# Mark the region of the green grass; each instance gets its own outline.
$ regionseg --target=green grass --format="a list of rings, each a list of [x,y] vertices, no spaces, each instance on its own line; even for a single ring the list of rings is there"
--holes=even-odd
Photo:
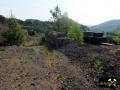
[[[40,51],[41,52],[45,55],[48,55],[50,53],[47,46],[43,46],[43,45],[40,46],[36,45],[38,46],[31,45],[33,46],[28,46],[26,47],[32,49],[32,53],[35,54]]]
[[[0,51],[5,51],[5,48],[0,47]]]
[[[50,51],[49,50],[47,46],[42,45],[40,46],[30,46],[26,48],[30,48],[32,50],[32,54],[35,55],[40,52],[41,53],[43,54],[45,58],[44,62],[47,67],[51,67],[58,66],[62,65],[64,63],[63,60],[52,52]]]

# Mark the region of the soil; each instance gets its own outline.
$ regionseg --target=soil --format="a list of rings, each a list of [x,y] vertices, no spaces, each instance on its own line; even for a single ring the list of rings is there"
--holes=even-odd
[[[85,88],[83,88],[83,90],[87,90],[88,89],[84,87],[87,86],[85,87],[89,86],[88,88],[91,90],[109,90],[114,89],[112,88],[106,87],[108,88],[101,87],[95,84],[99,83],[97,81],[97,80],[102,77],[106,78],[107,77],[117,77],[118,81],[120,81],[120,46],[112,46],[96,45],[87,45],[89,44],[79,45],[74,43],[70,43],[72,44],[69,44],[65,46],[58,50],[63,53],[65,54],[63,55],[65,55],[70,59],[70,63],[75,66],[79,69],[83,70],[82,71],[82,73],[81,72],[77,72],[80,74],[79,77],[81,77],[81,74],[83,75],[82,78],[83,79],[77,79],[80,80],[79,82],[83,80],[85,81],[84,85],[86,86],[81,85]],[[100,60],[102,63],[102,67],[103,67],[101,71],[101,73],[97,74],[96,73],[96,68],[94,66],[96,65],[94,65],[97,60]],[[117,88],[113,88],[118,90],[120,89],[120,87],[117,87]],[[97,86],[97,88],[93,88],[95,87]],[[75,90],[77,89],[73,89],[71,90]],[[78,89],[76,90],[80,90],[82,89]],[[86,83],[88,84],[85,84]]]
[[[71,43],[59,49],[51,51],[50,55],[40,48],[37,49],[36,54],[31,48],[20,46],[16,46],[4,47],[6,51],[0,51],[0,90],[120,90],[119,86],[115,88],[105,87],[101,87],[97,85],[99,77],[106,76],[114,76],[119,77],[120,75],[120,46],[112,46],[94,45],[90,45],[86,44],[82,45],[79,45],[75,43]],[[96,71],[95,64],[96,60],[100,60],[102,62],[102,66],[103,66],[102,70],[98,75]],[[51,58],[51,54],[55,56]]]

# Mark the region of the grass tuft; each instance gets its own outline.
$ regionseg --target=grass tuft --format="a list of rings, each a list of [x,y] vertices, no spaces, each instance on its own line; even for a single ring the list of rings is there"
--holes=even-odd
[[[5,48],[0,48],[0,51],[5,51]]]
[[[96,71],[97,74],[101,73],[103,68],[103,63],[100,59],[96,59],[95,64],[94,62],[94,67]]]

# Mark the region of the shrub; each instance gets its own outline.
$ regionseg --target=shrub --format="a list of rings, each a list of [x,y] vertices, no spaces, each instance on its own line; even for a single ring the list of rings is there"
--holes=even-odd
[[[116,32],[115,34],[116,36],[117,37],[113,38],[113,40],[116,44],[120,44],[120,32]]]
[[[84,40],[83,39],[83,31],[80,27],[80,26],[77,22],[73,22],[67,34],[67,35],[71,40],[79,43],[82,44]]]
[[[27,31],[23,30],[16,20],[15,18],[9,18],[8,21],[7,20],[9,30],[4,33],[3,36],[6,38],[8,46],[9,45],[19,45],[23,43],[26,38],[27,34]]]

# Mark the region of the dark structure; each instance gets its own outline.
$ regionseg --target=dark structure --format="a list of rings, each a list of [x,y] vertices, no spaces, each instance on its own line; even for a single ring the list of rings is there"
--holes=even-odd
[[[105,33],[99,33],[87,31],[85,32],[84,33],[84,40],[86,43],[95,44],[100,44],[104,42],[106,42],[107,38],[102,36],[104,35],[103,34]]]
[[[71,42],[69,38],[67,37],[66,36],[64,33],[60,32],[49,32],[51,33],[47,33],[45,36],[45,38],[43,38],[43,42],[45,42],[45,44],[49,46],[51,48],[55,48],[56,49],[66,45],[70,43]],[[84,41],[85,43],[94,44],[101,44],[107,41],[107,38],[102,36],[104,35],[103,34],[105,33],[98,33],[87,31],[85,31],[84,34]]]
[[[51,48],[59,48],[69,43],[71,41],[63,34],[65,33],[57,32],[54,33],[53,31],[52,33],[46,34],[44,40],[45,43]]]

